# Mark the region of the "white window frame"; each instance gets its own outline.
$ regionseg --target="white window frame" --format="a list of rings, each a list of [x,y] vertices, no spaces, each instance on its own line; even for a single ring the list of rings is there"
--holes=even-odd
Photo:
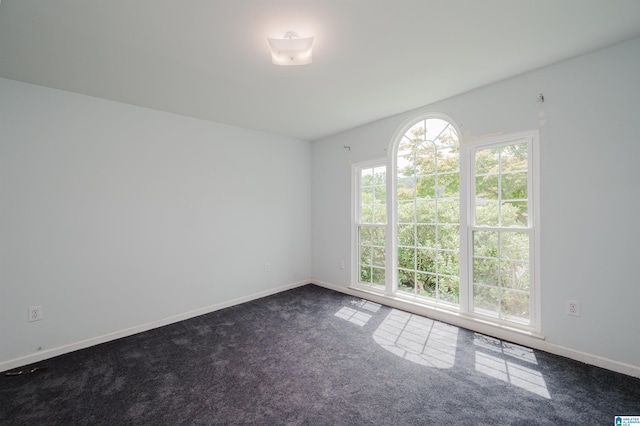
[[[473,274],[471,266],[473,262],[473,244],[472,233],[476,230],[491,229],[508,231],[516,229],[529,232],[530,301],[529,306],[530,319],[528,325],[520,325],[516,322],[503,320],[491,317],[491,320],[503,325],[536,332],[540,332],[541,326],[540,319],[541,315],[540,290],[540,230],[539,221],[540,203],[539,184],[540,180],[539,163],[539,131],[519,132],[465,143],[461,145],[461,161],[468,166],[461,168],[461,178],[465,183],[464,198],[466,215],[465,236],[466,244],[465,269],[466,304],[464,312],[485,320],[486,316],[473,312],[473,290],[472,286]],[[475,209],[470,200],[475,193],[475,170],[474,155],[475,151],[489,148],[505,146],[524,142],[528,142],[528,150],[529,166],[527,171],[528,197],[528,224],[527,228],[491,227],[475,226]],[[463,178],[462,169],[468,176]]]
[[[385,167],[387,176],[387,203],[389,199],[388,190],[388,169],[386,158],[379,159],[352,164],[352,186],[352,201],[351,212],[352,220],[351,239],[352,243],[351,260],[351,280],[352,286],[367,290],[380,292],[383,289],[366,284],[360,282],[360,276],[359,241],[358,227],[363,224],[360,221],[361,195],[360,180],[361,171],[365,169],[380,167]],[[387,205],[387,222],[383,225],[385,228],[385,247],[387,247],[385,254],[386,263],[385,268],[385,290],[389,282],[388,261],[388,236],[389,220],[388,213],[389,209]]]
[[[450,318],[462,318],[476,322],[524,332],[541,338],[540,271],[540,209],[539,134],[537,130],[520,132],[471,141],[465,141],[455,121],[447,115],[430,112],[415,115],[404,122],[397,130],[393,136],[387,158],[357,163],[352,165],[352,259],[352,271],[351,288],[365,291],[382,297],[394,303],[404,301],[420,309],[436,309],[439,314],[454,315]],[[458,134],[460,151],[460,291],[459,307],[454,306],[399,292],[397,281],[397,251],[396,247],[397,235],[397,196],[396,191],[397,169],[397,148],[402,137],[416,122],[432,118],[442,119],[450,123]],[[470,200],[475,191],[474,173],[475,168],[473,152],[478,149],[524,142],[529,142],[528,194],[530,245],[529,255],[530,269],[530,319],[528,325],[473,313],[472,259],[473,253],[472,241],[474,205]],[[386,166],[387,170],[386,266],[385,287],[382,289],[359,283],[358,233],[360,199],[359,178],[361,169]]]

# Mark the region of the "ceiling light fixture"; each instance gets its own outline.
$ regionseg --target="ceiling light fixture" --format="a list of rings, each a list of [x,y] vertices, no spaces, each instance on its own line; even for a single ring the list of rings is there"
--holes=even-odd
[[[290,31],[285,34],[283,39],[268,38],[273,64],[289,66],[292,65],[303,65],[312,63],[312,49],[313,37],[304,38],[300,38],[297,33]]]

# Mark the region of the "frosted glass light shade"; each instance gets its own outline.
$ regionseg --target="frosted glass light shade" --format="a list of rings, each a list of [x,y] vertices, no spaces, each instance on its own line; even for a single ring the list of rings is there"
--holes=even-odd
[[[300,38],[296,33],[288,32],[283,39],[268,38],[273,64],[286,66],[295,65],[303,65],[312,63],[312,51],[313,37],[304,38]]]

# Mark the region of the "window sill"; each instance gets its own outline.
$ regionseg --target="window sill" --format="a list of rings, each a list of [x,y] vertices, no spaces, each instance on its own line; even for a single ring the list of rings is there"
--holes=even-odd
[[[462,313],[444,306],[438,306],[425,303],[415,298],[398,296],[385,293],[384,290],[380,290],[360,285],[355,284],[348,288],[362,294],[363,298],[395,308],[403,310],[433,319],[503,339],[517,341],[521,340],[517,337],[527,337],[544,340],[545,336],[541,333],[532,329],[520,328],[515,325],[509,325],[493,321],[489,318]]]

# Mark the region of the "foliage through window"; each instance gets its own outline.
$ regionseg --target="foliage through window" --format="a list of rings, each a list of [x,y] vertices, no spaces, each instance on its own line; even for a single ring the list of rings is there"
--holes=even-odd
[[[438,119],[420,120],[404,134],[397,149],[397,177],[396,181],[397,215],[398,290],[436,300],[459,304],[460,188],[459,147],[457,132],[448,122]]]
[[[537,294],[535,249],[537,236],[535,201],[537,190],[537,134],[528,132],[482,141],[461,144],[455,127],[449,120],[433,115],[410,123],[392,143],[388,166],[382,161],[354,166],[356,208],[354,232],[355,282],[376,291],[421,301],[475,317],[492,318],[498,322],[535,330],[539,327],[539,306]]]
[[[474,223],[472,227],[473,253],[472,278],[473,286],[473,308],[476,313],[493,316],[503,319],[528,324],[530,317],[530,245],[532,229],[529,222],[529,144],[524,142],[474,150]]]
[[[386,245],[385,236],[387,219],[386,204],[386,166],[359,168],[358,175],[358,227],[357,231],[358,237],[358,266],[360,283],[376,286],[384,286],[385,282]]]

